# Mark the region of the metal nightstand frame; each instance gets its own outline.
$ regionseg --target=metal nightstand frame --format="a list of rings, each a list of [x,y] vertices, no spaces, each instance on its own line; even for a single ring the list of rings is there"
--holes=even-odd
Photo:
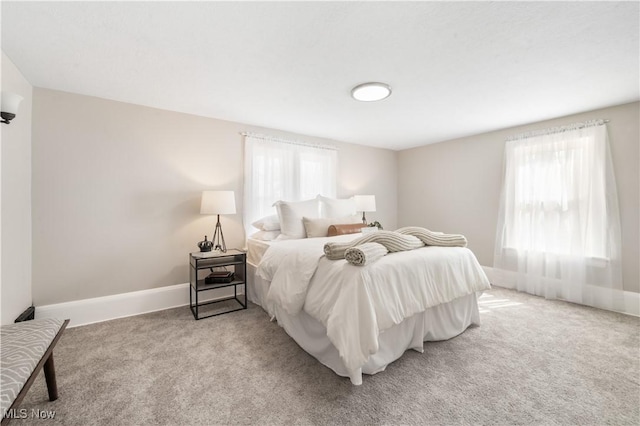
[[[241,310],[247,309],[246,266],[246,253],[236,249],[230,249],[226,252],[197,252],[189,254],[190,282],[190,308],[195,319],[198,320]],[[218,283],[206,284],[204,278],[198,278],[199,271],[208,271],[213,268],[230,267],[231,265],[234,269],[234,280],[228,283]],[[199,308],[203,306],[224,302],[230,300],[234,300],[241,306],[238,308],[203,316],[200,317]],[[234,286],[234,296],[200,302],[199,299],[199,293],[201,292],[225,288]],[[238,297],[238,286],[244,286],[244,301]]]

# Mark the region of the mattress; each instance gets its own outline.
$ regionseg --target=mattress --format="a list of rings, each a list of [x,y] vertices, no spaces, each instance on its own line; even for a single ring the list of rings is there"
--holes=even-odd
[[[259,264],[264,254],[270,245],[278,242],[271,241],[255,240],[257,239],[247,238],[247,263],[253,266],[257,267]]]

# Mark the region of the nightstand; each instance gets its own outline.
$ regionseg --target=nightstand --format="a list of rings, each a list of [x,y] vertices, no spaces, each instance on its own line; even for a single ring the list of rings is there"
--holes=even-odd
[[[190,308],[196,320],[241,310],[247,308],[246,271],[246,253],[236,249],[230,249],[225,252],[216,251],[206,252],[195,252],[189,254],[190,272]],[[207,282],[207,276],[214,271],[228,271],[233,273],[233,279],[228,282]],[[221,311],[213,309],[206,309],[207,312],[203,313],[203,306],[218,304],[229,301],[233,301],[231,308],[226,308]],[[242,288],[244,297],[238,294],[238,287]],[[233,286],[233,297],[228,295]],[[203,301],[204,295],[204,291],[208,297]]]

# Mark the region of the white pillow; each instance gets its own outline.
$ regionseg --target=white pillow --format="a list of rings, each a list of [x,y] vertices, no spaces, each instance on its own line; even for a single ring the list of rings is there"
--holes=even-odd
[[[317,218],[320,216],[319,201],[317,198],[298,202],[293,202],[279,201],[274,204],[277,210],[280,223],[281,234],[277,239],[285,239],[306,238],[306,233],[302,219],[303,217]]]
[[[253,234],[248,237],[256,240],[267,241],[271,241],[276,239],[280,234],[280,230],[276,230],[278,231],[260,231]]]
[[[322,216],[320,217],[329,218],[339,218],[348,216],[356,214],[356,205],[353,197],[346,199],[334,199],[322,196],[318,196],[321,202]]]
[[[270,215],[257,220],[251,225],[262,231],[273,231],[280,230],[280,223],[279,219],[277,215]]]
[[[316,219],[303,217],[303,222],[305,229],[307,238],[324,237],[328,237],[328,228],[332,225],[361,223],[361,220],[358,215],[352,215],[339,218],[320,218]]]

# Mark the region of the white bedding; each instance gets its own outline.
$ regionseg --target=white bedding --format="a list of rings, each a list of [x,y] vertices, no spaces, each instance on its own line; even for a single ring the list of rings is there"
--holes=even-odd
[[[361,235],[352,234],[336,237],[283,241],[271,245],[262,258],[257,269],[257,275],[263,279],[271,282],[265,308],[273,318],[280,310],[291,316],[298,314],[302,310],[326,327],[328,338],[338,351],[345,366],[350,372],[358,371],[379,348],[379,339],[381,333],[408,318],[429,308],[490,288],[488,279],[471,251],[460,247],[425,247],[420,249],[390,254],[371,264],[363,267],[348,264],[345,260],[332,261],[323,256],[323,246],[328,241],[348,241]]]
[[[257,273],[260,277],[272,283],[269,292],[266,309],[273,318],[274,314],[273,304],[281,306],[289,315],[296,315],[302,310],[306,297],[308,285],[317,268],[320,258],[324,257],[323,247],[326,242],[332,241],[347,242],[362,236],[360,233],[332,237],[310,238],[279,241],[270,245],[269,249],[264,253],[258,266]]]
[[[362,374],[375,374],[385,370],[388,364],[401,357],[405,351],[410,349],[423,353],[424,349],[423,342],[447,340],[461,334],[471,325],[481,325],[477,299],[479,292],[456,299],[451,302],[430,308],[403,321],[380,334],[379,339],[379,349],[359,370],[348,370],[335,347],[328,338],[326,327],[303,310],[298,315],[290,316],[280,308],[277,313],[278,323],[297,344],[321,363],[334,371],[338,375],[348,377],[354,385],[361,385],[363,381]],[[249,298],[252,302],[264,307],[270,283],[256,275],[256,266],[247,265]]]

